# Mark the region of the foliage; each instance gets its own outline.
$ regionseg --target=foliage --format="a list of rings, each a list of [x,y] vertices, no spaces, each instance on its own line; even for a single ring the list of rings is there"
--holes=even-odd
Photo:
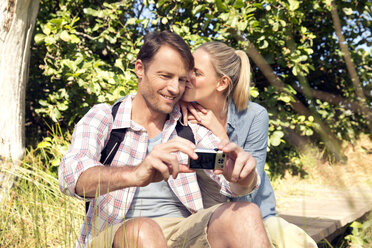
[[[55,127],[51,127],[49,135],[43,139],[40,143],[38,143],[37,147],[33,152],[40,160],[41,163],[45,165],[45,169],[50,172],[57,178],[58,172],[58,167],[63,156],[67,151],[69,145],[71,141],[71,136],[68,131],[63,133],[61,129],[59,124],[57,123]]]
[[[309,141],[326,148],[331,159],[333,150],[328,148],[344,140],[354,140],[360,132],[371,133],[368,115],[361,106],[371,110],[372,70],[372,54],[357,47],[362,44],[372,47],[372,41],[368,36],[371,32],[371,1],[337,0],[336,4],[346,40],[366,97],[366,102],[362,102],[357,97],[335,34],[331,12],[331,0],[286,1],[282,0],[243,1],[239,0],[222,1],[218,0],[128,1],[106,1],[66,0],[62,1],[42,0],[34,40],[30,81],[27,94],[28,110],[28,122],[39,123],[41,130],[45,130],[42,118],[46,119],[47,123],[59,121],[63,130],[72,128],[79,118],[94,104],[100,102],[111,102],[137,88],[133,64],[144,34],[151,30],[171,30],[179,34],[193,47],[211,40],[222,41],[237,49],[246,50],[254,44],[284,86],[272,85],[257,64],[253,63],[254,81],[252,100],[259,103],[268,109],[270,117],[268,163],[272,176],[281,174],[288,169],[296,173],[301,171],[301,166],[294,159],[298,154],[296,148]]]
[[[133,10],[133,1],[125,1],[118,3],[93,3],[89,1],[74,0],[58,2],[45,0],[41,2],[41,6],[37,24],[32,62],[33,67],[28,88],[28,101],[37,115],[54,121],[64,123],[63,127],[70,127],[96,103],[105,102],[113,102],[118,98],[127,94],[136,88],[135,81],[135,75],[131,65],[138,51],[138,46],[142,36],[135,33],[138,25],[131,16],[137,15]]]
[[[368,219],[362,222],[355,221],[349,226],[352,227],[352,233],[346,236],[345,238],[348,242],[351,247],[372,247],[372,214],[370,214]]]

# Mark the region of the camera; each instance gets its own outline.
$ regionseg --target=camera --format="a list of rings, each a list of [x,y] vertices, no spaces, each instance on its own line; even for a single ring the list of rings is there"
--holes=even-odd
[[[211,170],[218,169],[222,169],[225,167],[226,159],[226,154],[219,150],[215,149],[195,149],[196,154],[197,152],[198,158],[197,160],[190,159],[189,166],[190,169],[207,169]]]

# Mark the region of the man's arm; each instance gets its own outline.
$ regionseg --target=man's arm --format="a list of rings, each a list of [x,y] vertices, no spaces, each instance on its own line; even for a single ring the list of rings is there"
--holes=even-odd
[[[180,165],[176,156],[174,153],[180,151],[195,159],[197,155],[194,153],[195,145],[191,142],[185,139],[177,137],[167,142],[154,146],[153,150],[147,155],[144,161],[137,166],[109,167],[105,167],[99,166],[90,168],[81,174],[76,185],[76,192],[79,196],[94,197],[113,191],[129,187],[143,187],[153,182],[158,182],[163,180],[167,181],[171,175],[175,179],[179,172],[193,172],[185,165]]]
[[[81,173],[76,184],[75,190],[76,194],[82,197],[89,198],[93,198],[107,193],[113,191],[124,188],[137,186],[135,180],[135,167],[129,166],[117,167],[95,166],[97,167],[92,167]]]
[[[135,186],[133,174],[133,168],[129,166],[117,167],[104,166],[99,162],[102,150],[111,132],[113,120],[110,106],[105,104],[100,104],[94,106],[77,124],[74,130],[71,144],[68,151],[62,159],[59,169],[59,183],[61,191],[66,194],[80,198],[91,198],[125,187]]]
[[[71,196],[80,197],[76,191],[76,186],[79,178],[84,172],[91,168],[100,167],[104,168],[102,164],[99,161],[101,152],[110,133],[113,120],[112,121],[111,109],[109,105],[104,104],[100,104],[95,106],[76,124],[72,137],[72,141],[67,152],[62,159],[58,170],[59,178],[59,186],[61,191],[66,194]],[[83,194],[82,197],[88,197]]]

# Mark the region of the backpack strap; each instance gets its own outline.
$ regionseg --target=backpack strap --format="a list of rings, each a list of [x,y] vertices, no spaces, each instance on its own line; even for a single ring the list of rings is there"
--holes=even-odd
[[[178,121],[176,127],[177,135],[190,141],[195,144],[195,138],[192,130],[190,126],[184,126],[181,122],[182,118],[183,120],[182,115],[181,117]]]
[[[126,128],[123,128],[119,129],[111,130],[110,136],[108,141],[106,145],[101,152],[101,156],[100,161],[103,165],[110,166],[111,163],[120,145],[124,138],[126,132]],[[113,120],[114,122],[119,107],[122,101],[118,101],[113,105],[111,115],[112,113]],[[89,208],[90,203],[88,200],[85,204],[86,209],[86,213],[87,213]]]
[[[108,141],[106,145],[101,152],[101,157],[100,162],[104,165],[109,166],[111,163],[120,145],[124,138],[126,132],[126,128],[120,128],[122,129],[117,129],[111,130],[110,136]],[[116,115],[121,102],[122,101],[115,103],[113,107],[112,108],[112,115],[114,121],[116,116]]]

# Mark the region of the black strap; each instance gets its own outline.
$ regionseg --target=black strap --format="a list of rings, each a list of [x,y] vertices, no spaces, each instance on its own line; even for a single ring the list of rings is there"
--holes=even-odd
[[[195,144],[195,138],[191,128],[189,127],[191,126],[184,126],[181,122],[182,118],[183,120],[182,115],[181,117],[178,121],[176,127],[177,135],[190,141]]]
[[[103,164],[109,167],[120,145],[124,138],[126,132],[126,128],[122,128],[120,129],[115,129],[111,131],[109,139],[106,145],[101,152],[101,156],[100,161]],[[119,107],[122,101],[118,101],[120,102],[115,103],[112,108],[112,114],[113,120],[114,122]],[[88,212],[90,202],[87,201],[85,205],[86,209],[86,212]]]
[[[120,129],[114,129],[111,131],[109,139],[106,145],[101,152],[101,157],[100,162],[109,167],[111,163],[117,152],[120,145],[124,139],[126,131],[126,128],[122,128]],[[195,140],[194,135],[190,126],[185,126],[181,123],[182,115],[176,125],[176,130],[177,134],[181,137],[189,140],[195,144]],[[115,103],[112,109],[112,115],[114,121],[119,107],[121,103],[121,101]],[[86,202],[86,212],[88,211],[90,202]]]
[[[120,145],[124,138],[126,132],[126,128],[122,128],[120,129],[114,129],[111,131],[109,139],[106,145],[101,152],[101,157],[100,162],[105,165],[109,166],[111,163]],[[116,115],[121,102],[121,101],[115,104],[112,108],[112,115],[114,121],[116,116]]]

